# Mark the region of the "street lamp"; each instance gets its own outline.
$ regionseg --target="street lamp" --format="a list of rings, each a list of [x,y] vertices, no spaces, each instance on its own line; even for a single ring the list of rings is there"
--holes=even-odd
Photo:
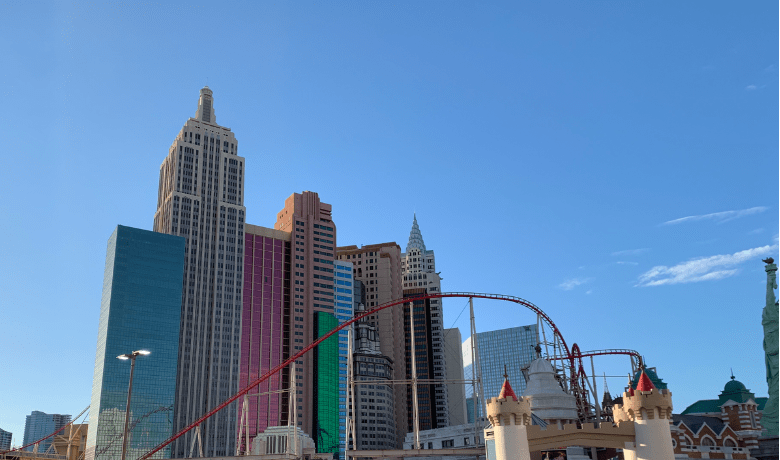
[[[127,447],[130,408],[135,360],[137,356],[141,355],[145,356],[150,354],[150,351],[146,350],[138,350],[131,353],[120,355],[116,357],[121,360],[131,360],[131,367],[127,399],[123,439],[121,460],[125,460]]]

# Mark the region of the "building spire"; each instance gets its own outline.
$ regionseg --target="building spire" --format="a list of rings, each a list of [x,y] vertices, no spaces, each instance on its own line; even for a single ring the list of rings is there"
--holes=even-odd
[[[416,213],[414,213],[413,223],[405,253],[409,253],[411,249],[419,249],[424,252],[426,249],[419,227],[416,217]]]
[[[195,118],[201,121],[212,124],[216,124],[216,118],[213,106],[213,93],[208,86],[206,86],[200,90],[200,95],[198,103],[198,107]]]
[[[607,379],[605,373],[604,374],[604,392],[605,394],[609,394],[609,392],[607,384]]]

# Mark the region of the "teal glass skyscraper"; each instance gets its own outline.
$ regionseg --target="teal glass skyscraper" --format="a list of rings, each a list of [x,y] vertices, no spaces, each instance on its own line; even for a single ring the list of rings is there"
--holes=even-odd
[[[108,240],[90,411],[90,419],[85,456],[86,460],[116,460],[121,456],[130,369],[130,362],[118,360],[117,356],[139,350],[148,350],[151,355],[138,357],[135,367],[131,403],[127,458],[137,458],[172,435],[172,420],[178,358],[184,255],[184,238],[119,225]],[[167,448],[155,454],[154,458],[169,458],[171,451]]]

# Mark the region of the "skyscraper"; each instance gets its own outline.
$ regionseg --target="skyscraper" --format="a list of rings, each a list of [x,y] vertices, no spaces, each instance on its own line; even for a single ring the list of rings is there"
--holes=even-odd
[[[291,244],[291,234],[287,232],[246,224],[241,347],[240,384],[242,388],[289,358],[289,341],[290,288],[291,266],[290,262]],[[286,368],[251,391],[248,398],[249,412],[247,432],[250,440],[270,426],[288,425],[289,396],[282,393],[261,394],[289,388],[289,369]],[[246,443],[243,435],[239,442]]]
[[[408,357],[406,365],[406,380],[412,380],[412,341],[415,345],[414,350],[416,375],[419,380],[435,380],[444,378],[441,368],[434,365],[435,360],[432,344],[433,320],[430,303],[432,299],[419,299],[415,300],[411,298],[423,296],[427,291],[423,288],[404,289],[404,297],[413,302],[413,317],[406,303],[403,310],[404,318],[404,328],[407,334],[405,341],[406,353]],[[446,419],[441,417],[441,413],[436,405],[436,397],[443,392],[447,385],[423,384],[417,384],[417,400],[420,430],[430,430],[447,426]],[[406,405],[408,413],[406,431],[410,432],[414,430],[413,415],[414,394],[410,385],[407,389]]]
[[[348,387],[347,374],[349,354],[349,332],[352,325],[338,332],[338,369],[339,427],[339,458],[345,458],[344,452],[347,446],[346,432],[347,404],[347,391]],[[335,295],[336,309],[335,314],[339,325],[353,318],[354,302],[352,263],[334,260],[335,272]]]
[[[237,154],[237,141],[230,129],[217,124],[211,89],[205,87],[201,90],[195,117],[188,119],[174,140],[160,168],[157,210],[154,217],[154,231],[185,237],[184,281],[182,285],[180,350],[173,426],[177,432],[238,391],[241,323],[245,209],[243,205],[245,160]],[[237,404],[233,403],[200,426],[203,445],[203,454],[210,457],[235,454],[235,429],[237,425]],[[172,451],[172,457],[184,457],[196,432],[192,430],[175,442]]]
[[[366,307],[369,310],[384,303],[402,298],[403,293],[401,280],[400,247],[396,242],[360,246],[346,246],[337,248],[339,260],[352,262],[354,279],[364,284]],[[404,344],[403,309],[399,306],[386,309],[369,316],[367,320],[369,325],[376,327],[379,337],[381,353],[389,358],[393,365],[395,379],[403,380],[406,361]],[[394,385],[393,390],[393,399],[398,402],[394,406],[394,422],[393,431],[395,438],[393,442],[396,448],[402,448],[407,426],[406,390],[403,385]]]
[[[537,326],[533,324],[505,329],[477,333],[477,341],[483,386],[483,394],[487,400],[491,395],[499,394],[504,381],[504,366],[506,365],[509,378],[512,382],[516,392],[520,395],[525,390],[526,382],[522,372],[522,368],[527,368],[536,357],[534,349],[537,343]],[[472,379],[474,368],[472,361],[471,343],[472,337],[468,337],[462,344],[462,349],[465,379]],[[473,405],[473,390],[471,384],[466,384],[465,390],[466,396],[470,401],[466,407],[471,414]]]
[[[427,249],[423,240],[415,214],[405,253],[401,254],[401,266],[403,274],[404,296],[407,290],[414,290],[419,293],[441,293],[441,276],[436,271],[434,251]],[[427,336],[432,358],[431,369],[434,373],[428,378],[445,380],[447,373],[447,364],[445,349],[442,299],[430,299],[425,301],[426,308],[430,308],[430,332]],[[432,397],[432,418],[436,424],[430,428],[450,426],[449,411],[448,384],[436,385]],[[412,330],[406,330],[407,340]]]
[[[391,380],[393,373],[393,362],[386,356],[381,353],[377,328],[365,317],[354,324],[353,376],[356,382],[371,381],[371,384],[355,385],[355,400],[353,404],[353,418],[355,425],[355,448],[362,450],[382,450],[395,448],[395,432],[393,386],[389,384],[376,384],[382,380]],[[366,310],[363,292],[356,292],[355,299],[356,314],[361,314]],[[362,282],[357,281],[355,291],[361,291]]]
[[[176,389],[176,369],[179,352],[180,308],[184,258],[184,239],[119,225],[108,240],[90,410],[90,418],[85,454],[86,460],[101,460],[120,459],[131,364],[116,357],[139,350],[148,350],[152,354],[137,358],[134,374],[132,399],[130,409],[131,426],[128,447],[128,458],[136,458],[168,438],[173,433],[170,421]],[[155,458],[169,458],[169,447],[155,454]]]
[[[12,437],[12,433],[4,430],[0,429],[0,451],[5,451],[10,450]]]
[[[284,208],[278,213],[274,229],[290,233],[291,248],[290,257],[292,308],[290,315],[291,347],[290,353],[296,353],[337,326],[334,278],[334,268],[336,237],[336,226],[332,220],[331,205],[321,202],[317,193],[305,191],[301,194],[295,193],[286,199]],[[314,439],[318,452],[328,452],[337,453],[339,449],[338,336],[333,336],[295,362],[296,382],[295,408],[299,426]]]
[[[462,353],[462,337],[458,328],[453,328],[449,329],[444,329],[444,340],[445,348],[446,374],[447,380],[464,380]],[[462,425],[467,423],[467,414],[465,392],[465,386],[461,383],[448,383],[448,409],[450,426],[455,426]]]
[[[33,411],[30,415],[26,416],[26,420],[23,441],[22,445],[26,445],[44,437],[59,429],[71,421],[71,415],[53,414],[48,414],[38,411]],[[37,450],[40,453],[46,453],[54,438],[49,438],[40,443]],[[24,450],[32,452],[36,446],[30,446]]]

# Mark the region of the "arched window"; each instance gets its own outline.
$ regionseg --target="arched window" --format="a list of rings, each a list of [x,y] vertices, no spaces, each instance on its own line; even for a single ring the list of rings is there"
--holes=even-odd
[[[736,448],[737,446],[736,442],[731,438],[730,437],[725,439],[724,444],[725,447],[729,447]]]
[[[691,438],[686,435],[684,436],[685,440],[684,443],[684,447],[689,447],[693,446],[693,442],[691,439]]]
[[[705,435],[701,440],[701,445],[704,446],[713,447],[716,445],[714,441],[711,437]]]

